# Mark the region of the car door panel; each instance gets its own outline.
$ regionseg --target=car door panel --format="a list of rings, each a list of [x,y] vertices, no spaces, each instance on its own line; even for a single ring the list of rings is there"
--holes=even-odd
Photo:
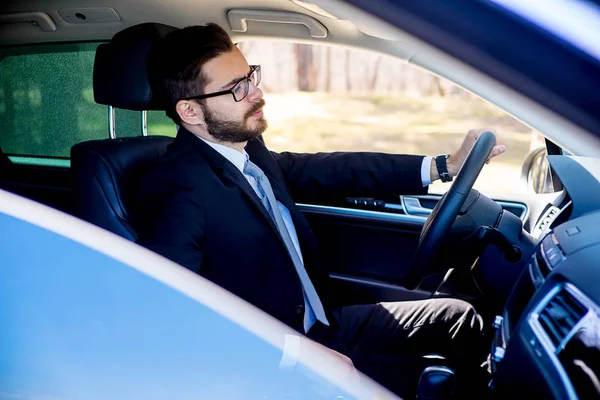
[[[413,252],[417,245],[419,237],[425,218],[406,215],[348,208],[328,207],[300,204],[300,208],[304,213],[316,234],[330,272],[341,272],[358,276],[379,278],[392,282],[399,282],[403,277]]]
[[[333,306],[340,306],[354,304],[372,304],[381,302],[420,300],[428,298],[432,296],[432,291],[421,288],[414,290],[408,290],[400,284],[391,283],[386,280],[364,277],[358,277],[354,275],[333,272],[329,274],[330,278],[330,289],[333,294],[331,301]]]
[[[343,304],[353,304],[382,301],[397,301],[422,299],[432,296],[444,279],[445,273],[438,273],[424,280],[418,291],[410,291],[402,286],[402,281],[417,246],[422,228],[428,215],[443,195],[429,195],[403,196],[397,204],[351,199],[349,207],[335,207],[305,204],[298,204],[309,222],[317,238],[324,261],[330,277],[337,301]],[[527,196],[509,195],[497,202],[507,211],[513,213],[525,222],[529,221],[530,213]],[[415,216],[405,211],[414,212],[415,207],[420,208]],[[412,202],[413,207],[406,207]]]
[[[425,218],[395,213],[360,209],[298,204],[309,222],[317,238],[326,268],[330,275],[337,305],[420,299],[429,297],[433,289],[424,289],[412,292],[407,290],[401,285],[402,279],[418,243],[419,237]]]
[[[70,168],[20,164],[12,163],[7,173],[3,173],[0,180],[0,188],[34,200],[65,212],[72,213],[74,204],[73,199],[71,176],[71,172]]]

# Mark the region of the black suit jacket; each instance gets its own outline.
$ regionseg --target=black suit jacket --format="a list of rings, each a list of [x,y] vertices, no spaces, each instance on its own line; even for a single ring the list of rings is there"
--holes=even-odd
[[[181,127],[174,142],[169,146],[166,156],[146,174],[140,185],[139,198],[135,220],[140,237],[139,243],[202,275],[255,305],[302,332],[303,302],[301,286],[291,259],[275,225],[256,194],[242,174],[234,165],[193,134]],[[251,160],[263,170],[271,183],[277,200],[289,209],[296,229],[306,269],[327,309],[326,272],[320,264],[317,243],[308,223],[294,202],[321,203],[344,199],[348,196],[388,197],[394,194],[427,192],[422,185],[420,173],[423,156],[390,155],[371,153],[331,153],[303,154],[270,152],[259,138],[248,142],[246,150]]]

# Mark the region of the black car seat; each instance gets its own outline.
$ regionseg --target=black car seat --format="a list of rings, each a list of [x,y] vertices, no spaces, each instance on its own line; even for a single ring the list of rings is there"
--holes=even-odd
[[[139,136],[123,138],[87,141],[74,145],[71,150],[71,165],[74,181],[75,214],[83,219],[131,240],[136,240],[138,235],[132,225],[129,205],[136,190],[139,176],[151,163],[155,162],[165,153],[167,145],[172,142],[172,138],[161,136]],[[127,28],[116,34],[110,42],[99,46],[95,56],[93,80],[94,98],[97,103],[128,110],[161,110],[161,105],[153,98],[146,71],[146,60],[153,43],[177,28],[157,23],[145,23]]]

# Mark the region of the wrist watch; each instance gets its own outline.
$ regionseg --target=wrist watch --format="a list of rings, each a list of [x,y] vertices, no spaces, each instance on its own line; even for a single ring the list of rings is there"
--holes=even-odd
[[[440,178],[442,182],[451,182],[453,179],[451,175],[449,173],[447,167],[447,158],[451,155],[449,154],[442,154],[435,157],[435,161],[438,173]]]

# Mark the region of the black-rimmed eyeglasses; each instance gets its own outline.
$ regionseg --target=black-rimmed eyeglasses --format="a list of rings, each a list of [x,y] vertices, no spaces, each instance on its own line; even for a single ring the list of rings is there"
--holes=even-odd
[[[251,83],[255,86],[259,86],[261,79],[261,70],[260,65],[250,65],[250,72],[247,77],[241,79],[230,89],[222,91],[190,97],[184,100],[200,99],[204,99],[228,94],[231,94],[236,102],[240,102],[248,95]]]

